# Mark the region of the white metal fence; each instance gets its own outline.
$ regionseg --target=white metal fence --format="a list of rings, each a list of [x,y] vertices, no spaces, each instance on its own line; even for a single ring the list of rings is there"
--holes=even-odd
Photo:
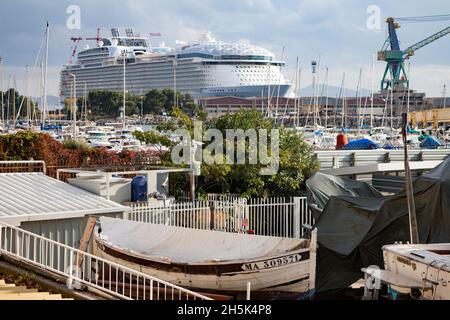
[[[302,197],[281,198],[267,198],[245,199],[233,196],[215,196],[206,201],[167,203],[166,206],[143,203],[134,204],[128,218],[129,220],[181,227],[210,230],[271,236],[301,238],[305,236],[305,230],[303,226],[308,225],[312,226],[314,223],[312,215],[308,207],[306,198]]]
[[[12,258],[29,264],[34,267],[39,268],[66,279],[68,287],[80,289],[84,286],[91,287],[121,299],[134,300],[211,300],[210,298],[145,274],[76,249],[7,224],[0,223],[0,254],[12,257]]]

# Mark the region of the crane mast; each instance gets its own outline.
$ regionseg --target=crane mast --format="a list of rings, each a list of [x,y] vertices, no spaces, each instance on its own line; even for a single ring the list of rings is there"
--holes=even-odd
[[[395,21],[414,22],[424,22],[435,21],[450,20],[450,15],[441,15],[439,16],[430,16],[407,18],[400,18],[396,19],[391,17],[386,20],[388,26],[389,36],[382,48],[378,53],[378,60],[386,62],[386,66],[381,83],[381,90],[384,91],[391,89],[395,91],[409,88],[409,80],[405,69],[404,62],[416,53],[414,52],[450,33],[450,26],[449,26],[409,47],[405,50],[401,50],[397,32],[401,25]]]

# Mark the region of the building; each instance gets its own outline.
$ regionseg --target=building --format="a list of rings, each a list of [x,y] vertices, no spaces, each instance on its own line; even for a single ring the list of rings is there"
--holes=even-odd
[[[104,216],[122,218],[128,212],[130,208],[105,199],[73,186],[45,175],[39,172],[29,173],[0,173],[0,188],[1,192],[0,203],[0,222],[6,223],[59,242],[72,247],[78,248],[89,216]]]
[[[344,109],[342,99],[319,97],[314,98],[310,97],[290,98],[283,97],[261,98],[216,97],[216,98],[199,99],[198,104],[207,112],[208,116],[212,118],[220,116],[227,113],[234,113],[242,109],[246,110],[255,109],[278,118],[285,118],[286,124],[293,123],[295,118],[300,118],[300,125],[313,124],[315,119],[323,122],[326,115],[328,119],[327,126],[333,125],[341,125],[343,117],[348,125],[354,124],[359,116],[368,118],[372,116],[376,119],[381,119],[385,111],[386,102],[380,98],[374,98],[373,109],[370,97],[352,98],[346,98]]]

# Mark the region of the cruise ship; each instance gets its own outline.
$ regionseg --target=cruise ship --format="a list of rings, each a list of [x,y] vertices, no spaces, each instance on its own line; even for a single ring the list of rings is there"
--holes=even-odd
[[[81,97],[93,90],[105,90],[123,92],[125,75],[125,91],[139,95],[154,89],[160,90],[170,88],[183,93],[189,93],[195,98],[234,96],[239,97],[284,96],[290,95],[291,86],[282,74],[282,69],[285,65],[284,61],[276,60],[275,55],[266,49],[245,43],[221,42],[208,37],[204,40],[176,49],[161,45],[157,47],[150,46],[148,38],[135,35],[131,29],[126,30],[125,35],[121,35],[118,29],[112,29],[112,37],[101,39],[95,48],[86,48],[77,54],[77,61],[64,67],[61,73],[60,91],[63,99],[72,97],[73,85],[75,81],[77,97]]]

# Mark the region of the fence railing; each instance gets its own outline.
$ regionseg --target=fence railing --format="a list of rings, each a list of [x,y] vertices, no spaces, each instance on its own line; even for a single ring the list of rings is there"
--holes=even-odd
[[[21,173],[28,172],[26,173],[35,172],[42,172],[43,174],[47,174],[47,170],[46,163],[40,160],[25,160],[23,161],[0,161],[0,173]]]
[[[133,204],[132,209],[127,218],[133,221],[168,225],[173,226],[199,229],[251,234],[269,236],[300,238],[305,236],[304,225],[313,225],[314,221],[305,197],[280,198],[268,198],[246,199],[226,195],[222,197],[218,196],[210,197],[213,200],[188,202],[168,203],[164,206],[151,204],[146,202]]]
[[[212,300],[205,296],[156,278],[113,262],[101,258],[29,232],[0,222],[0,255],[5,255],[66,279],[68,287],[79,289],[86,287],[94,288],[117,298],[131,300]]]
[[[239,222],[243,220],[243,217],[240,217],[240,207],[237,202],[203,201],[168,203],[164,206],[150,204],[146,202],[133,204],[132,210],[128,215],[128,219],[134,221],[166,225],[180,227],[209,230],[225,231],[232,232],[245,232]]]

